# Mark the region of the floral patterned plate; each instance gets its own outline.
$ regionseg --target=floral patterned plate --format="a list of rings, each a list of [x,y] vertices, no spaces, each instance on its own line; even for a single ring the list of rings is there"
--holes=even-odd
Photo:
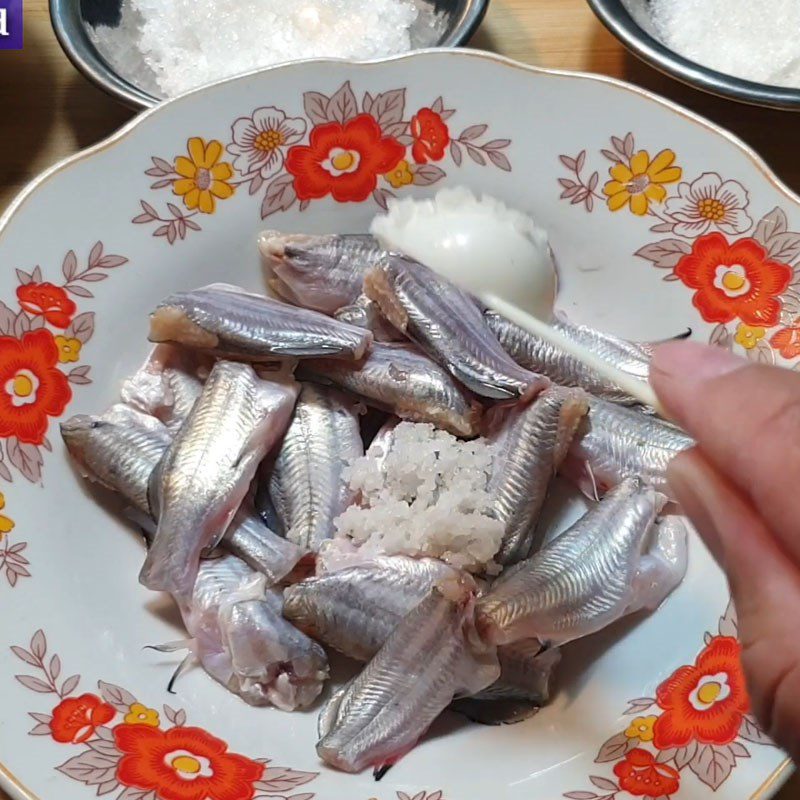
[[[326,770],[314,755],[315,714],[249,708],[196,669],[178,681],[177,696],[166,693],[175,658],[142,648],[181,637],[172,603],[138,586],[141,543],[114,515],[96,503],[70,470],[58,433],[58,420],[71,413],[98,410],[114,400],[120,382],[146,355],[147,312],[169,291],[221,280],[260,285],[254,236],[266,226],[302,231],[362,230],[391,197],[428,194],[443,185],[467,184],[529,211],[548,229],[562,274],[560,306],[574,318],[628,337],[659,339],[685,330],[765,362],[800,364],[800,203],[742,143],[690,113],[632,87],[608,79],[535,70],[486,54],[446,49],[373,63],[309,62],[252,74],[188,94],[141,116],[113,138],[49,170],[18,198],[0,223],[0,616],[0,782],[16,797],[50,800],[313,800],[475,800],[486,797],[588,800],[766,797],[787,772],[783,757],[752,718],[740,668],[736,621],[723,578],[698,539],[693,539],[687,580],[661,610],[567,648],[554,702],[527,723],[493,729],[447,717],[380,782]],[[574,498],[562,523],[581,508]]]

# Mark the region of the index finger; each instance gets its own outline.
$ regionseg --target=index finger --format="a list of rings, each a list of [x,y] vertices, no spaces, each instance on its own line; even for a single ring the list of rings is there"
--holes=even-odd
[[[650,382],[667,410],[695,439],[706,459],[748,497],[770,528],[796,560],[800,561],[800,400],[800,374],[781,368],[753,364],[719,348],[688,342],[674,342],[657,347],[651,366]]]

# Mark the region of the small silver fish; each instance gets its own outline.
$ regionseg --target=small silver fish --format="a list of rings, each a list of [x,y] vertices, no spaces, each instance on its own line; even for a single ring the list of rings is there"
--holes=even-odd
[[[212,363],[193,352],[167,344],[160,344],[155,347],[142,367],[122,383],[121,398],[124,403],[162,421],[172,433],[176,433],[189,414],[204,385],[200,374],[207,375]]]
[[[286,430],[298,391],[295,383],[277,383],[261,380],[249,365],[220,361],[214,367],[192,411],[164,456],[155,473],[155,502],[151,491],[150,505],[157,510],[158,527],[140,575],[140,581],[149,588],[184,595],[191,592],[201,553],[221,539],[246,494],[259,462]]]
[[[426,266],[400,255],[388,254],[379,264],[368,272],[364,280],[364,293],[379,306],[382,314],[393,326],[407,335],[455,378],[478,395],[501,400],[532,397],[548,384],[547,379],[520,367],[503,349],[489,328],[471,296],[450,283]]]
[[[628,477],[638,476],[659,491],[672,496],[665,476],[670,461],[679,453],[694,446],[694,441],[678,427],[635,409],[630,409],[596,398],[589,398],[589,413],[580,425],[561,470],[589,497],[595,498]]]
[[[335,319],[371,331],[375,341],[390,342],[405,340],[405,336],[391,325],[381,314],[377,304],[368,298],[364,294],[360,294],[353,303],[339,308],[334,314]]]
[[[484,319],[504,349],[520,366],[542,375],[561,385],[581,388],[594,395],[615,402],[627,405],[638,405],[639,401],[587,365],[581,360],[518,326],[503,316],[486,308],[483,312]],[[647,382],[652,349],[646,345],[627,341],[582,325],[574,324],[562,315],[556,314],[551,322],[552,327],[610,364],[643,381]]]
[[[488,490],[493,496],[492,509],[494,516],[505,524],[503,544],[493,560],[506,566],[529,557],[536,543],[536,525],[552,478],[566,455],[574,434],[588,409],[587,397],[583,390],[552,386],[543,392],[530,404],[492,410],[489,428],[495,466]]]
[[[494,651],[479,644],[470,629],[474,605],[474,586],[465,581],[444,581],[400,622],[375,656],[358,676],[322,710],[317,753],[327,764],[348,772],[359,772],[368,766],[380,767],[395,762],[412,748],[434,720],[456,695],[476,693],[496,680],[501,672]]]
[[[120,404],[113,407],[100,417],[76,416],[61,424],[62,436],[72,457],[84,477],[122,495],[138,511],[137,520],[150,540],[155,532],[154,513],[150,506],[148,488],[152,473],[172,440],[166,427],[153,418]],[[266,577],[268,586],[277,583],[287,576],[304,556],[304,550],[278,536],[265,526],[246,499],[237,512],[220,545]]]
[[[407,420],[431,423],[458,436],[473,437],[478,433],[482,407],[470,394],[457,384],[447,372],[412,346],[375,343],[365,358],[356,363],[318,359],[303,362],[299,369],[300,374],[312,380],[327,380],[362,398],[369,404]]]
[[[155,418],[122,404],[116,404],[101,416],[77,415],[61,423],[60,431],[69,453],[83,477],[123,496],[138,512],[147,517],[152,516],[148,493],[149,480],[155,467],[172,441],[172,437],[165,425]]]
[[[326,234],[322,235],[286,234],[276,231],[266,231],[260,235],[258,245],[264,259],[267,283],[274,292],[290,303],[331,315],[341,308],[353,304],[361,293],[364,273],[386,253],[369,234]]]
[[[686,567],[686,530],[678,518],[668,518],[656,525],[656,517],[668,499],[638,478],[628,478],[570,528],[533,556],[500,576],[489,593],[478,601],[476,616],[478,628],[486,641],[500,645],[531,638],[556,646],[598,631],[624,616],[644,608],[655,609],[682,580]]]
[[[369,331],[339,322],[316,312],[290,305],[224,284],[216,284],[192,291],[173,294],[164,300],[150,316],[150,341],[176,343],[220,357],[251,362],[264,362],[325,356],[331,358],[357,359],[363,357],[373,338]]]
[[[367,661],[374,656],[406,614],[428,596],[438,581],[458,575],[455,569],[436,559],[416,559],[404,556],[378,557],[370,562],[307,580],[289,587],[284,592],[284,616],[306,634],[356,660]]]
[[[189,600],[177,599],[187,631],[192,639],[189,646],[207,672],[228,689],[253,706],[272,705],[288,711],[309,706],[319,695],[328,676],[327,658],[321,647],[296,629],[282,617],[280,595],[266,588],[264,578],[235,557],[226,555],[202,562]]]
[[[292,420],[281,444],[270,479],[270,495],[274,508],[282,520],[286,538],[305,549],[318,550],[321,543],[334,535],[333,520],[355,501],[355,495],[343,475],[345,468],[364,453],[355,401],[333,388],[307,383],[302,386]]]

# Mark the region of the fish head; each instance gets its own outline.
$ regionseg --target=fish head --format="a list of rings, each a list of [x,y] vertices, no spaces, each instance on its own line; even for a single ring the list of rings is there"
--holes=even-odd
[[[104,426],[110,424],[99,417],[82,414],[74,416],[60,424],[60,430],[62,438],[71,456],[82,469],[86,469],[86,455],[98,430]]]
[[[258,246],[264,261],[265,276],[269,288],[278,296],[295,305],[302,306],[331,315],[338,309],[354,302],[360,292],[360,281],[355,269],[351,276],[346,268],[336,272],[342,258],[340,239],[345,238],[337,235],[285,234],[278,231],[265,231],[259,237]]]

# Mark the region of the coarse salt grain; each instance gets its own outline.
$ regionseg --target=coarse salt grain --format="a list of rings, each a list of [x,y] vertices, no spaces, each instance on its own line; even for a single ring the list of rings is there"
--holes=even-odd
[[[417,21],[420,11],[413,0],[259,0],[224,2],[217,0],[123,0],[121,22],[118,27],[97,26],[89,32],[98,50],[114,69],[135,84],[164,96],[171,96],[215,80],[253,69],[292,60],[320,57],[364,59],[405,52],[411,48],[410,28]],[[436,25],[432,17],[425,22]]]
[[[657,0],[651,0],[650,11],[659,38],[669,47],[690,60],[723,73],[765,84],[800,87],[800,2],[795,0]]]
[[[491,517],[491,497],[486,488],[492,469],[492,450],[483,438],[465,442],[428,424],[401,422],[387,435],[379,436],[362,457],[349,467],[346,475],[352,488],[361,493],[361,505],[348,508],[334,522],[338,537],[322,549],[321,560],[332,562],[322,568],[331,569],[335,561],[352,561],[385,554],[403,554],[435,557],[465,570],[497,572],[497,565],[491,560],[500,547],[504,530],[501,522]]]

